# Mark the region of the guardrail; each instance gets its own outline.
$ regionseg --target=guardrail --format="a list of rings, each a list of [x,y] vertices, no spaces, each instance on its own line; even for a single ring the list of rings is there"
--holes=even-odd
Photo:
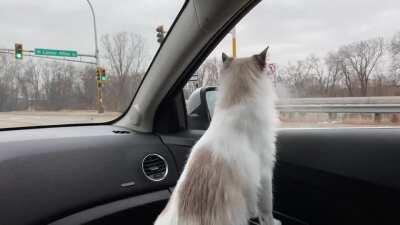
[[[278,110],[282,112],[292,112],[325,113],[400,113],[400,97],[394,96],[396,97],[348,97],[326,98],[294,98],[280,99],[277,104]]]

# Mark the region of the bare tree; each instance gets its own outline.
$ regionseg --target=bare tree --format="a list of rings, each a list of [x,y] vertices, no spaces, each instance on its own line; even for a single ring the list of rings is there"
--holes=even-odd
[[[70,108],[74,105],[74,85],[76,70],[76,68],[70,64],[61,63],[57,62],[53,62],[45,64],[42,76],[43,76],[43,79],[46,104],[46,108],[52,110],[59,110],[63,109]]]
[[[220,66],[218,61],[217,58],[213,57],[213,58],[206,60],[197,71],[199,86],[217,85],[219,81],[219,74]]]
[[[125,32],[121,33],[118,33],[114,35],[104,35],[101,40],[105,53],[104,57],[105,57],[110,67],[110,76],[112,80],[110,84],[105,86],[108,89],[106,98],[110,98],[113,100],[108,101],[112,108],[120,111],[125,110],[133,95],[133,91],[137,89],[143,73],[143,65],[145,60],[144,53],[144,40],[140,35]]]
[[[344,61],[341,61],[340,63],[341,73],[343,74],[344,78],[344,82],[350,96],[354,96],[354,82],[353,75]]]
[[[214,86],[219,84],[220,72],[221,61],[220,63],[215,56],[214,58],[207,59],[197,70],[185,86],[183,92],[184,90],[184,95],[186,99],[190,96],[193,91],[200,87],[207,86]]]
[[[316,96],[314,95],[324,96],[327,94],[328,86],[328,80],[324,70],[324,66],[319,58],[312,54],[306,58],[305,63],[309,70],[308,74],[309,73],[308,77],[312,80],[309,84],[311,86],[309,90],[311,95]]]
[[[392,38],[390,45],[390,50],[393,55],[397,55],[400,54],[400,31],[396,33]]]
[[[341,81],[342,76],[341,71],[341,61],[339,57],[336,52],[329,52],[326,57],[325,59],[325,63],[327,70],[327,75],[326,80],[327,78],[326,84],[327,88],[326,93],[329,96],[333,97],[337,95],[336,90],[337,83]]]
[[[309,55],[305,60],[298,60],[295,64],[289,63],[283,70],[280,74],[280,83],[284,83],[287,88],[292,91],[292,96],[299,97],[321,96],[321,90],[324,90],[326,85],[326,78],[324,74],[323,66],[320,59],[313,55]]]
[[[79,82],[76,86],[75,89],[76,95],[76,99],[80,100],[79,104],[81,108],[90,109],[95,109],[96,105],[96,92],[95,71],[95,67],[93,66],[85,66],[80,72],[79,78],[80,76]]]
[[[18,79],[20,84],[20,88],[28,103],[29,108],[34,108],[35,110],[41,98],[40,89],[40,67],[41,67],[39,63],[31,60],[30,60],[22,66],[24,71]]]
[[[377,38],[364,41],[357,42],[352,44],[343,46],[339,49],[339,53],[342,57],[343,63],[342,68],[346,67],[343,73],[347,74],[349,67],[353,71],[359,82],[362,97],[363,96],[367,96],[368,88],[369,81],[374,68],[383,54],[383,50],[384,44],[383,38]]]
[[[351,67],[345,60],[345,52],[340,50],[336,51],[329,52],[326,58],[325,63],[328,70],[328,72],[332,78],[332,83],[336,82],[339,86],[344,86],[349,96],[353,96],[355,95],[354,90],[354,85],[357,81],[355,78],[353,71],[352,72]],[[339,90],[335,90],[336,93]]]
[[[0,60],[1,65],[0,68],[0,111],[9,111],[17,109],[18,101],[18,83],[16,78],[20,72],[19,67],[15,61],[13,61],[11,56],[7,55],[1,55]]]
[[[389,47],[389,51],[391,54],[392,61],[391,64],[391,78],[392,82],[396,87],[400,87],[400,32],[397,32],[393,37],[390,43]]]

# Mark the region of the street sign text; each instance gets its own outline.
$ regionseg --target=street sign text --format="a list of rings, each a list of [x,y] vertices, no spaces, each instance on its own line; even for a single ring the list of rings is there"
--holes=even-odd
[[[49,49],[35,48],[34,51],[35,55],[53,56],[64,57],[78,57],[78,53],[77,51],[69,50],[63,50]]]

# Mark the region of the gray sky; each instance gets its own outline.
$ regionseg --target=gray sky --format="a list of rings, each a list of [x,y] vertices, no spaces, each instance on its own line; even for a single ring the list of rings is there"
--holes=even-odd
[[[312,53],[323,57],[328,51],[336,49],[341,45],[360,40],[378,37],[390,38],[396,31],[400,31],[400,0],[337,0],[333,1],[321,0],[263,0],[237,27],[238,51],[239,56],[251,55],[262,50],[266,45],[270,45],[271,60],[285,65],[289,61],[299,60]],[[41,48],[74,49],[82,53],[93,53],[93,41],[92,22],[89,9],[85,0],[0,0],[0,47],[12,48],[15,42],[23,43],[25,49]],[[123,31],[139,33],[146,39],[147,53],[150,59],[154,54],[157,46],[155,35],[155,27],[160,24],[170,25],[183,4],[183,0],[158,0],[154,1],[144,0],[92,0],[98,18],[98,28],[100,35]],[[222,51],[230,52],[230,36],[227,36],[212,54],[220,56]]]
[[[14,42],[23,43],[25,49],[44,48],[67,49],[74,49],[81,53],[94,53],[94,41],[92,17],[86,0],[0,0],[0,48],[14,48]],[[124,31],[141,34],[145,38],[148,55],[150,59],[155,53],[158,47],[156,40],[156,27],[161,24],[170,25],[173,21],[183,4],[184,0],[158,0],[154,1],[142,0],[91,0],[96,14],[98,32],[100,37],[105,34],[110,34]]]
[[[286,65],[288,61],[300,60],[311,54],[323,57],[329,51],[337,49],[341,45],[376,37],[381,37],[390,38],[395,32],[400,31],[400,0],[394,0],[284,0],[264,0],[240,22],[237,28],[238,50],[238,56],[244,56],[251,55],[262,50],[266,44],[270,45],[271,61]],[[220,45],[214,54],[218,54],[225,49],[229,49],[230,43],[229,35]]]

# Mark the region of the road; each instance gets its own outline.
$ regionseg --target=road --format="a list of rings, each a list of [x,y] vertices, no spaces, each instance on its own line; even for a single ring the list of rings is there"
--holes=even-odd
[[[79,110],[75,111],[24,111],[4,112],[0,112],[0,128],[20,127],[35,126],[50,125],[67,124],[90,123],[96,123],[109,121],[118,117],[121,114],[117,112],[106,112],[102,114],[99,114],[95,111],[90,111]]]
[[[24,111],[4,112],[0,112],[0,128],[24,127],[50,125],[69,124],[92,123],[99,123],[112,120],[118,117],[121,114],[117,112],[106,112],[102,114],[99,114],[95,111],[75,110],[77,111]],[[389,121],[389,118],[384,117],[382,121],[378,123],[373,120],[373,117],[369,118],[363,118],[359,117],[343,120],[329,121],[327,114],[323,116],[311,115],[307,116],[300,116],[290,119],[281,118],[280,127],[284,128],[317,127],[396,127],[400,126],[400,122],[394,123]]]

